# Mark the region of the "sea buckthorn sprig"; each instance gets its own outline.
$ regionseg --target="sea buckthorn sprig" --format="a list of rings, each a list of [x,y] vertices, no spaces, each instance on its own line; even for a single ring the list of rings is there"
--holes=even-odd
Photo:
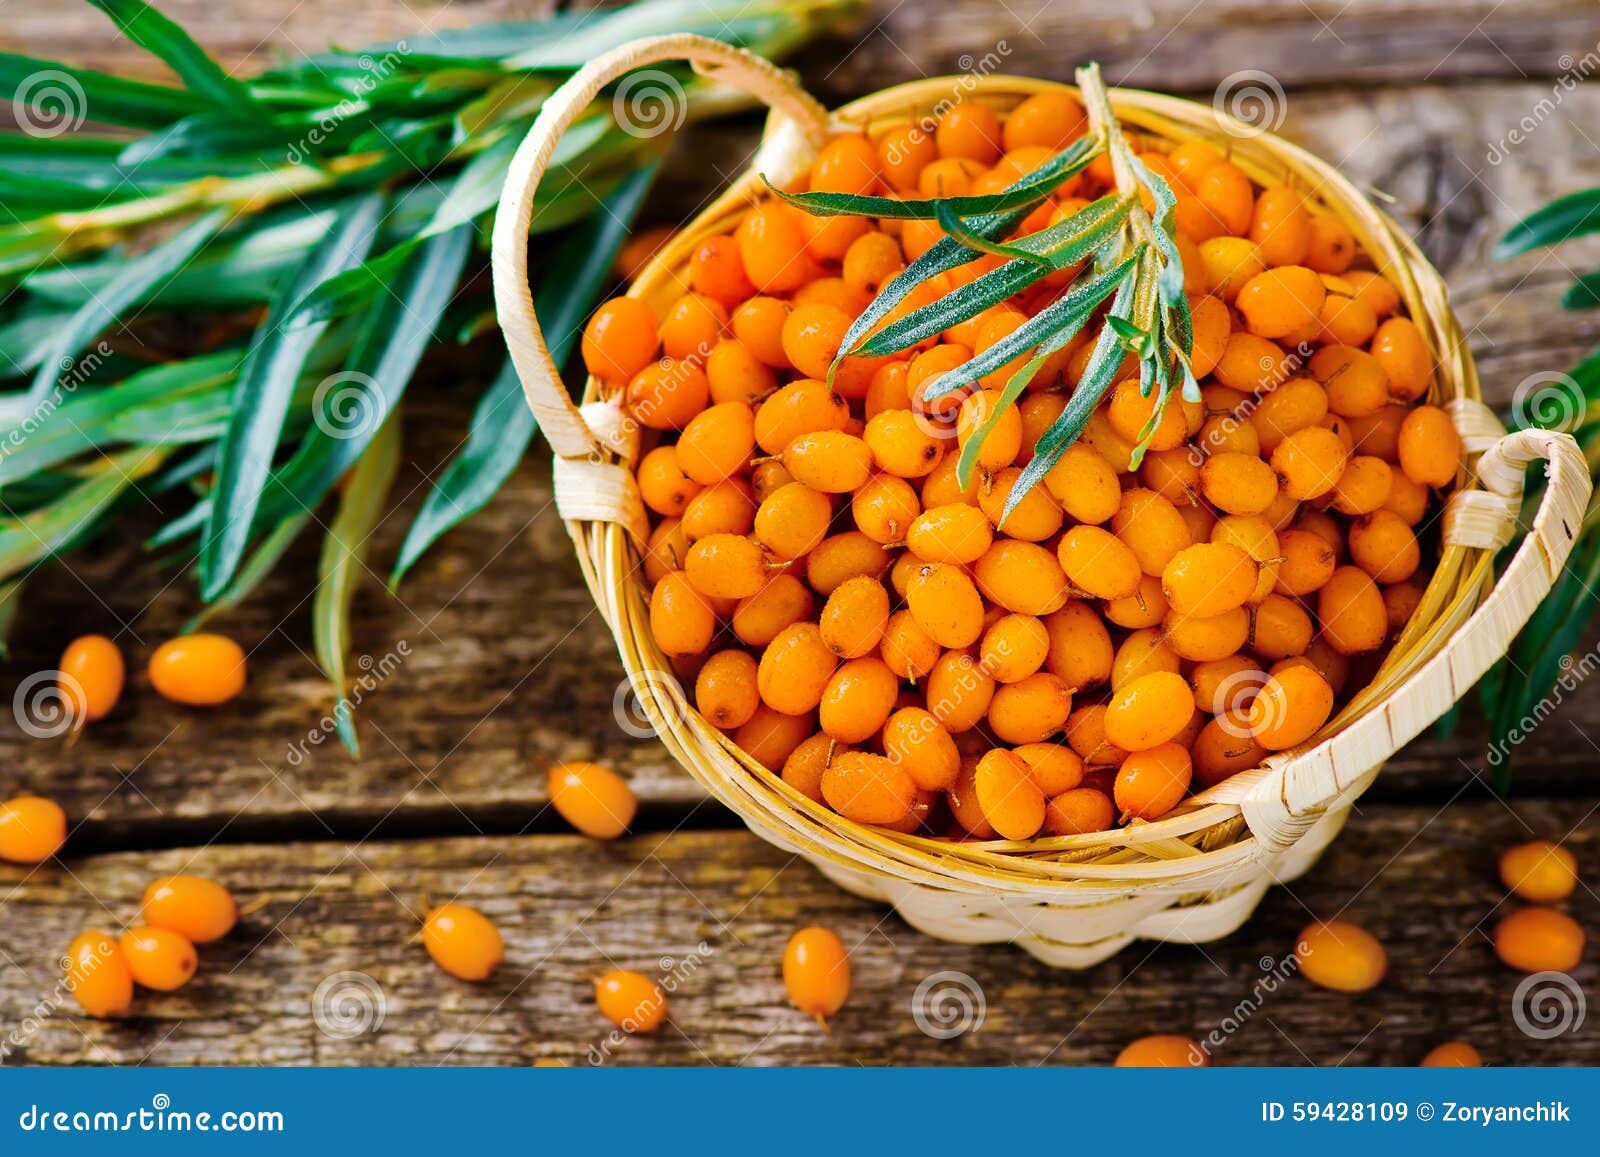
[[[932,127],[885,125],[833,135],[793,190],[757,199],[727,232],[699,239],[676,297],[634,296],[601,308],[585,336],[584,355],[598,390],[646,429],[637,484],[654,521],[640,566],[654,642],[706,722],[810,805],[900,835],[1027,844],[1160,820],[1225,779],[1313,741],[1373,674],[1419,604],[1435,553],[1423,529],[1460,468],[1461,443],[1446,413],[1428,404],[1432,355],[1392,285],[1366,263],[1351,230],[1299,188],[1257,185],[1218,148],[1200,139],[1171,147],[1116,131],[1088,75],[1089,113],[1064,89],[1035,94],[1007,113],[962,101]]]

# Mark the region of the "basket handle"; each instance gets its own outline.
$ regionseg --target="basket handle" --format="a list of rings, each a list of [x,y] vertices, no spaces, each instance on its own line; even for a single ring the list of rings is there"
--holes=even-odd
[[[528,275],[528,240],[535,195],[561,136],[605,86],[640,66],[671,60],[688,60],[699,75],[735,86],[756,97],[798,127],[807,140],[819,146],[827,136],[828,112],[790,77],[766,59],[720,41],[691,33],[642,38],[624,43],[588,62],[549,96],[511,162],[494,221],[492,237],[492,276],[498,318],[529,406],[558,457],[603,464],[618,446],[615,436],[597,435],[568,394],[536,318]],[[599,510],[586,512],[588,517],[607,517]],[[570,517],[582,517],[577,511],[563,510]]]
[[[1244,818],[1265,855],[1285,850],[1319,819],[1336,798],[1447,711],[1500,657],[1558,578],[1580,530],[1592,487],[1586,456],[1569,434],[1530,428],[1502,436],[1489,447],[1476,466],[1482,490],[1462,490],[1452,497],[1445,514],[1445,541],[1492,551],[1504,547],[1515,533],[1526,466],[1542,458],[1547,464],[1547,486],[1527,535],[1492,590],[1441,649],[1413,673],[1381,704],[1330,738],[1304,751],[1270,757],[1262,766],[1269,772],[1251,785],[1239,801]]]

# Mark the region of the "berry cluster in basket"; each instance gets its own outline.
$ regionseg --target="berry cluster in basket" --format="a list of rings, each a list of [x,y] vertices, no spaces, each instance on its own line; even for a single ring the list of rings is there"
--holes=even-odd
[[[642,565],[653,635],[705,718],[798,791],[850,819],[907,833],[1010,840],[1094,832],[1167,814],[1190,794],[1312,738],[1347,694],[1363,685],[1424,594],[1420,529],[1460,467],[1460,443],[1448,414],[1426,403],[1434,375],[1429,348],[1392,284],[1364,263],[1351,228],[1295,187],[1259,187],[1213,143],[1134,140],[1142,163],[1170,183],[1201,401],[1144,395],[1132,352],[1080,437],[1007,515],[1006,504],[1041,435],[1066,409],[1104,323],[1099,316],[1051,357],[1013,406],[999,393],[1017,367],[1009,363],[962,393],[926,401],[929,384],[1012,333],[1066,291],[1085,264],[1056,271],[1012,297],[894,356],[836,358],[847,330],[884,285],[946,235],[938,221],[810,215],[775,197],[755,202],[731,232],[702,240],[664,313],[633,296],[602,304],[582,338],[586,368],[648,433],[636,478],[655,525]],[[998,194],[1085,134],[1085,113],[1068,92],[1031,96],[1003,118],[976,101],[956,102],[936,122],[833,137],[810,170],[809,189],[908,198]],[[1116,175],[1104,152],[1031,211],[1018,236],[1064,220],[1113,187]],[[904,317],[1005,262],[988,254],[922,283],[890,317]],[[976,476],[964,486],[956,461],[980,429]]]

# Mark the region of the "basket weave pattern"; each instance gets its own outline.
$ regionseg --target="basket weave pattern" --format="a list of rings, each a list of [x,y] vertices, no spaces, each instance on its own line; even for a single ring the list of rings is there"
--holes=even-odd
[[[581,408],[570,402],[538,327],[527,279],[527,230],[534,190],[562,132],[606,85],[639,65],[687,58],[705,75],[742,87],[775,109],[751,168],[655,257],[629,291],[662,308],[684,289],[689,255],[706,237],[729,232],[763,189],[761,174],[780,185],[804,173],[830,132],[848,128],[874,135],[957,99],[982,101],[1003,114],[1030,94],[1064,86],[1014,77],[936,78],[879,92],[829,113],[768,61],[693,35],[635,41],[591,62],[551,97],[512,164],[494,229],[494,274],[499,316],[532,409],[555,451],[555,494],[589,586],[657,733],[678,761],[758,835],[807,859],[842,888],[893,905],[906,921],[932,936],[956,942],[1015,942],[1051,965],[1083,968],[1138,938],[1195,942],[1226,936],[1245,920],[1271,884],[1292,879],[1311,866],[1390,755],[1444,712],[1501,654],[1560,572],[1590,495],[1587,465],[1571,437],[1539,430],[1508,435],[1481,401],[1475,370],[1440,277],[1398,227],[1328,165],[1304,151],[1204,106],[1151,93],[1113,89],[1113,109],[1125,127],[1169,147],[1198,136],[1213,141],[1258,184],[1288,183],[1351,227],[1365,253],[1393,284],[1435,354],[1434,402],[1447,407],[1463,437],[1467,465],[1443,513],[1441,557],[1420,605],[1376,676],[1305,747],[1276,755],[1191,799],[1167,818],[1091,835],[953,843],[861,826],[806,798],[743,753],[696,712],[651,637],[639,554],[649,523],[631,470],[643,449],[638,428],[591,380]],[[1548,490],[1524,544],[1496,582],[1492,558],[1515,535],[1525,467],[1539,458],[1547,462]]]

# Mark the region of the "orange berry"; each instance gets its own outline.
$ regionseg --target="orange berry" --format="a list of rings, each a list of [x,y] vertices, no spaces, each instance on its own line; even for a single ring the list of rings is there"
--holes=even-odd
[[[653,981],[637,972],[613,969],[594,981],[596,1002],[601,1014],[625,1032],[646,1034],[656,1032],[666,1020],[668,1009],[667,997]]]
[[[1069,93],[1064,91],[1049,91],[1031,95],[1010,111],[1002,127],[1003,144],[1007,152],[1030,146],[1038,146],[1054,151],[1064,149],[1084,133],[1088,124],[1081,104]]]
[[[976,642],[982,633],[984,624],[984,603],[972,581],[960,567],[946,564],[930,563],[922,566],[916,573],[907,592],[908,609],[921,627],[944,648],[962,648]]]
[[[1481,1067],[1483,1063],[1482,1057],[1478,1050],[1467,1042],[1458,1040],[1446,1042],[1436,1046],[1426,1054],[1420,1063],[1421,1067]]]
[[[809,712],[792,715],[775,711],[763,703],[749,721],[735,732],[734,739],[736,745],[753,759],[771,771],[779,771],[789,757],[815,730],[815,717]]]
[[[596,839],[612,839],[624,834],[637,811],[637,802],[626,781],[610,769],[594,763],[573,762],[551,766],[548,778],[548,790],[552,804],[559,814],[582,833]]]
[[[748,721],[754,714],[760,702],[756,684],[757,664],[752,656],[740,650],[726,650],[711,656],[701,668],[695,679],[695,701],[697,710],[713,725],[724,731],[734,730]]]
[[[199,961],[194,945],[182,935],[166,929],[144,926],[127,930],[120,939],[119,946],[124,960],[135,982],[152,990],[170,992],[183,987],[196,973]]]
[[[889,596],[881,583],[871,577],[857,576],[846,580],[831,593],[822,612],[819,628],[823,641],[834,654],[846,659],[857,659],[874,652],[882,639],[889,615]]]
[[[986,106],[969,101],[952,104],[940,118],[934,134],[941,157],[969,159],[984,164],[992,164],[1001,154],[1003,134],[998,116]]]
[[[867,481],[872,471],[872,452],[864,440],[839,430],[820,430],[796,435],[783,451],[782,460],[786,468],[797,481],[823,493],[844,493],[860,489]]]
[[[904,707],[891,714],[882,729],[882,740],[885,757],[904,769],[921,790],[945,790],[954,783],[960,768],[960,754],[952,737],[932,713],[920,707]]]
[[[1373,310],[1377,317],[1382,318],[1393,316],[1399,308],[1399,295],[1393,286],[1379,273],[1369,270],[1338,271],[1342,281],[1355,289],[1354,296],[1364,300]]]
[[[806,577],[809,584],[817,593],[827,597],[845,581],[859,575],[881,577],[890,566],[891,558],[883,546],[858,531],[849,531],[826,538],[806,559]]]
[[[1005,614],[991,622],[983,634],[979,649],[979,658],[986,671],[999,683],[1015,683],[1035,673],[1043,665],[1049,650],[1049,631],[1037,617],[1017,614]]]
[[[819,704],[819,724],[825,733],[842,743],[860,743],[879,732],[894,709],[899,690],[898,679],[881,660],[875,657],[862,657],[844,662],[830,677]]]
[[[1219,542],[1190,545],[1174,555],[1162,571],[1162,590],[1171,610],[1182,617],[1211,618],[1243,605],[1255,591],[1258,574],[1257,564],[1239,547]]]
[[[863,133],[844,133],[835,136],[823,147],[812,167],[810,188],[819,191],[865,194],[873,192],[878,184],[880,163],[876,148]]]
[[[712,599],[743,599],[755,594],[765,585],[768,572],[768,559],[759,543],[740,534],[711,534],[693,543],[686,555],[684,573],[691,585],[701,594]]]
[[[919,514],[908,527],[905,539],[910,554],[923,561],[966,564],[974,562],[988,550],[994,540],[991,524],[980,509],[963,503],[936,506]]]
[[[1328,293],[1319,314],[1320,340],[1352,347],[1365,345],[1372,337],[1377,327],[1377,319],[1370,306],[1364,300]]]
[[[971,730],[984,720],[995,692],[995,682],[976,660],[964,651],[946,651],[928,673],[925,688],[927,707],[946,730],[954,734]]]
[[[1201,494],[1216,507],[1231,514],[1259,514],[1270,506],[1278,491],[1277,479],[1270,466],[1255,455],[1235,452],[1212,453],[1200,471]]]
[[[917,798],[917,786],[907,771],[887,758],[862,752],[847,752],[836,756],[822,776],[822,793],[827,804],[842,816],[857,822],[881,825],[899,824],[910,815]]]
[[[677,444],[677,459],[680,467],[689,478],[709,486],[739,472],[747,466],[754,447],[754,413],[750,406],[741,402],[729,402],[711,406],[695,416],[686,426]]]
[[[599,305],[586,326],[581,341],[581,352],[587,371],[593,376],[615,383],[627,382],[655,359],[659,350],[658,319],[650,305],[639,298],[618,297]]]
[[[116,940],[105,932],[90,930],[73,939],[66,953],[66,986],[85,1012],[95,1018],[113,1018],[126,1016],[132,1007],[134,977]]]
[[[1305,742],[1326,722],[1334,702],[1333,690],[1317,671],[1307,665],[1285,667],[1269,678],[1252,701],[1247,717],[1252,737],[1263,747],[1270,751],[1286,750]]]
[[[1216,660],[1232,654],[1245,645],[1249,635],[1251,615],[1242,605],[1217,615],[1205,617],[1182,616],[1170,612],[1163,622],[1163,631],[1166,643],[1180,658],[1197,662]]]
[[[1310,246],[1310,217],[1301,194],[1288,186],[1276,185],[1264,189],[1256,199],[1249,230],[1249,237],[1257,246],[1263,260],[1270,267],[1302,265],[1305,260]]]
[[[1286,495],[1298,501],[1319,497],[1335,487],[1343,474],[1349,458],[1348,448],[1335,432],[1320,426],[1312,426],[1297,431],[1284,438],[1271,453],[1271,464],[1279,479],[1281,488]]]
[[[1319,273],[1344,274],[1355,256],[1356,244],[1354,236],[1348,226],[1331,214],[1317,213],[1310,216],[1305,264]]]
[[[843,942],[830,930],[815,925],[797,931],[786,944],[782,967],[785,986],[790,1002],[799,1010],[815,1018],[826,1029],[826,1018],[837,1014],[848,998],[851,981],[849,957]]]
[[[58,666],[62,688],[77,726],[97,720],[108,714],[119,699],[125,681],[125,665],[120,651],[110,639],[100,635],[86,635],[73,640],[64,650]]]
[[[701,653],[709,647],[716,628],[716,614],[707,600],[693,585],[683,571],[676,571],[662,577],[652,590],[650,601],[650,623],[653,639],[666,655],[687,655]]]
[[[745,274],[737,240],[732,235],[719,235],[708,238],[697,246],[690,258],[689,275],[691,288],[698,293],[712,298],[728,309],[755,295],[755,287]]]
[[[775,369],[791,369],[782,345],[782,331],[791,308],[787,302],[769,296],[754,296],[735,308],[729,321],[735,337],[748,352],[766,366]]]
[[[844,399],[832,391],[821,381],[801,379],[784,386],[763,401],[756,412],[755,427],[756,443],[768,454],[780,456],[795,438],[807,433],[844,430],[850,419],[848,406]]]
[[[0,860],[25,864],[40,863],[59,852],[67,839],[67,823],[65,813],[54,801],[34,796],[18,796],[0,804]]]
[[[787,574],[775,574],[760,591],[741,601],[733,612],[732,623],[734,634],[744,643],[751,646],[765,646],[785,627],[811,616],[814,600],[812,594],[797,577]],[[706,642],[709,646],[711,631],[707,630]],[[652,616],[654,612],[654,599],[652,599]]]
[[[1232,163],[1223,161],[1207,168],[1196,185],[1194,208],[1179,221],[1179,227],[1198,243],[1224,233],[1242,237],[1249,231],[1255,200],[1254,189],[1248,177]]]
[[[801,622],[784,628],[763,651],[758,666],[758,687],[763,701],[775,710],[792,715],[810,711],[820,703],[838,662],[837,658],[824,641],[817,623]]]
[[[1352,560],[1376,581],[1385,585],[1403,582],[1415,574],[1420,564],[1420,548],[1415,535],[1402,518],[1388,510],[1380,509],[1355,521],[1350,527],[1349,544]]]
[[[1119,1054],[1115,1062],[1116,1067],[1207,1067],[1210,1062],[1209,1056],[1198,1042],[1186,1037],[1175,1035],[1155,1035],[1141,1038],[1130,1043]]]
[[[1193,538],[1187,523],[1172,502],[1151,490],[1136,487],[1124,491],[1111,525],[1116,536],[1135,556],[1143,573],[1147,575],[1161,575],[1172,558],[1180,551],[1192,544]]]
[[[1109,681],[1114,662],[1114,654],[1109,632],[1094,607],[1074,599],[1043,620],[1050,639],[1046,663],[1049,670],[1061,678],[1071,690],[1077,691]]]
[[[667,356],[676,359],[703,362],[720,339],[728,321],[727,310],[713,298],[689,292],[677,298],[662,319],[659,329],[663,350]]]
[[[1261,394],[1271,390],[1289,377],[1286,355],[1276,343],[1252,333],[1236,331],[1231,333],[1212,372],[1215,379],[1223,385],[1247,394]]]
[[[696,361],[664,357],[638,371],[628,382],[625,399],[629,411],[641,425],[658,430],[681,429],[705,408],[710,397],[710,387],[705,372]]]
[[[147,925],[176,932],[195,944],[211,943],[227,935],[237,923],[239,914],[236,901],[226,888],[212,880],[191,875],[175,875],[156,879],[146,888],[142,903],[142,918]]]
[[[938,148],[932,134],[915,122],[891,129],[878,139],[878,156],[883,179],[895,190],[902,193],[914,192],[924,170],[938,159]]]
[[[1422,486],[1443,487],[1452,484],[1460,467],[1461,440],[1449,415],[1440,408],[1423,406],[1413,410],[1405,419],[1399,432],[1398,453],[1401,468],[1412,481]]]
[[[1175,147],[1166,155],[1166,159],[1186,187],[1192,190],[1206,170],[1226,159],[1223,153],[1210,143],[1195,137]]]
[[[242,648],[230,638],[212,633],[196,633],[168,640],[156,648],[149,661],[148,674],[151,684],[158,693],[171,701],[192,706],[217,706],[232,700],[244,689],[247,673],[246,657]]]
[[[995,690],[987,713],[990,730],[1003,742],[1011,744],[1037,743],[1061,731],[1071,712],[1072,691],[1061,677],[1049,672],[1037,672],[1011,683],[1002,683]]]
[[[715,534],[744,535],[752,531],[756,509],[754,495],[750,485],[743,478],[729,478],[708,487],[691,499],[679,523],[685,542],[693,542]]]
[[[1339,654],[1352,655],[1380,647],[1387,632],[1387,615],[1381,594],[1373,580],[1357,566],[1341,566],[1318,592],[1317,614],[1322,636]]]
[[[799,558],[811,552],[824,540],[833,512],[829,497],[799,482],[791,482],[776,490],[761,503],[756,512],[753,527],[755,538],[777,558],[783,560]]]
[[[987,470],[994,470],[1012,463],[1022,445],[1022,417],[1014,405],[1000,410],[1001,397],[998,391],[980,390],[967,395],[960,403],[956,421],[957,439],[963,447],[993,417],[995,424],[978,448],[976,459],[977,465]]]
[[[1001,838],[1012,840],[1028,840],[1044,826],[1045,798],[1031,779],[1027,763],[1012,752],[996,748],[982,756],[976,765],[973,784],[978,806],[987,821]]]
[[[1379,458],[1365,455],[1356,455],[1349,458],[1332,492],[1332,508],[1346,515],[1367,514],[1380,508],[1386,500],[1390,490],[1392,473],[1389,465]]]
[[[783,326],[782,337],[784,353],[795,369],[807,377],[820,380],[826,378],[852,319],[836,306],[821,304],[797,305],[790,313]]]
[[[1553,903],[1566,899],[1573,891],[1577,882],[1577,865],[1575,857],[1568,849],[1545,840],[1535,840],[1509,848],[1501,854],[1498,864],[1500,878],[1507,888],[1522,898],[1539,903]]]
[[[1091,447],[1079,442],[1069,447],[1043,479],[1043,486],[1062,506],[1065,512],[1079,522],[1092,525],[1107,522],[1116,512],[1122,498],[1116,472],[1108,461]]]
[[[1419,399],[1428,392],[1432,379],[1432,356],[1420,331],[1408,318],[1392,317],[1380,324],[1371,341],[1370,352],[1382,365],[1388,378],[1390,393],[1394,398],[1407,401]]]
[[[1061,566],[1051,552],[1038,544],[1002,538],[995,541],[973,566],[973,577],[982,593],[992,602],[1007,611],[1038,616],[1060,609],[1068,599],[1067,580]]]
[[[1552,908],[1528,907],[1508,914],[1499,921],[1494,932],[1495,950],[1500,959],[1510,967],[1526,973],[1549,972],[1572,972],[1580,965],[1587,937],[1580,925],[1569,916]]]
[[[1187,792],[1192,776],[1192,765],[1189,751],[1181,743],[1166,742],[1129,754],[1117,770],[1114,786],[1114,801],[1124,814],[1138,819],[1153,820],[1160,818],[1179,804]]]
[[[1381,943],[1367,931],[1348,921],[1333,920],[1312,924],[1302,931],[1296,942],[1295,952],[1300,971],[1311,982],[1328,989],[1349,993],[1365,992],[1380,983],[1387,970],[1387,955]]]
[[[1243,727],[1233,722],[1227,723],[1220,717],[1208,721],[1197,736],[1191,751],[1195,779],[1202,788],[1208,788],[1242,771],[1256,768],[1268,753],[1248,736],[1241,737],[1238,733]]]
[[[687,475],[680,466],[676,445],[657,446],[647,453],[639,464],[637,475],[641,498],[647,507],[659,514],[671,516],[683,514],[690,501],[702,490],[702,485]]]
[[[1234,304],[1243,316],[1250,332],[1265,338],[1281,338],[1318,323],[1326,292],[1320,277],[1310,269],[1297,265],[1286,265],[1254,275],[1241,286]]]
[[[1106,710],[1104,721],[1105,736],[1112,744],[1130,753],[1154,748],[1178,735],[1188,723],[1194,709],[1194,698],[1188,684],[1181,675],[1159,670],[1134,680],[1114,692]]]
[[[459,903],[446,903],[430,910],[425,917],[422,932],[423,943],[429,955],[440,968],[459,979],[477,981],[488,979],[504,959],[504,946],[500,934],[493,923],[475,909]]]
[[[784,293],[794,290],[811,278],[812,264],[805,251],[807,240],[798,212],[779,202],[769,201],[753,207],[738,227],[736,235],[740,256],[747,276],[763,294]]]
[[[885,662],[896,675],[907,680],[915,680],[928,674],[939,660],[941,652],[939,645],[916,621],[909,611],[902,610],[892,613],[886,625],[880,651]]]
[[[1058,544],[1058,557],[1062,569],[1074,586],[1096,598],[1111,599],[1129,597],[1139,589],[1141,570],[1139,560],[1127,544],[1100,527],[1080,525],[1068,529]]]
[[[837,747],[835,740],[824,734],[816,734],[802,742],[790,752],[782,765],[781,779],[813,802],[824,803],[821,791],[821,778]]]
[[[1048,800],[1046,806],[1044,829],[1049,835],[1059,836],[1085,834],[1109,830],[1115,823],[1114,805],[1110,797],[1098,789],[1085,787],[1071,789]]]

